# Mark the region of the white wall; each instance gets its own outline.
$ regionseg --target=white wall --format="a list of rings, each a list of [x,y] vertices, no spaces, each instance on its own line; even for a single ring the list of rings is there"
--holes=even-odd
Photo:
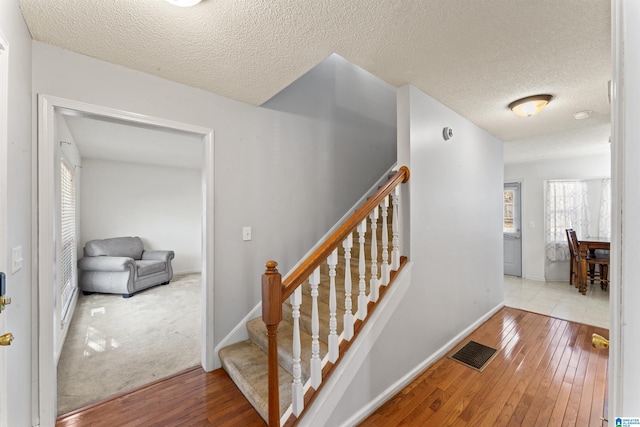
[[[609,361],[609,420],[619,417],[638,417],[640,405],[640,357],[640,310],[636,307],[640,297],[639,279],[640,275],[640,201],[639,193],[640,183],[640,168],[638,162],[640,155],[640,127],[638,121],[640,114],[640,28],[637,24],[640,20],[640,2],[633,0],[612,0],[614,46],[613,107],[613,156],[614,173],[612,180],[614,189],[612,243],[611,288],[611,321],[610,338],[612,342]]]
[[[453,339],[503,302],[502,197],[503,175],[503,143],[414,87],[406,86],[398,90],[398,163],[409,166],[412,175],[408,183],[411,201],[410,214],[412,276],[410,287],[353,382],[334,411],[328,425],[339,425],[405,375],[437,353]],[[453,129],[454,137],[448,142],[443,141],[442,130],[446,125]]]
[[[201,170],[90,159],[85,158],[83,162],[83,177],[81,213],[82,217],[81,228],[82,232],[81,249],[88,240],[125,236],[138,236],[142,238],[146,249],[159,249],[174,250],[175,258],[172,264],[175,274],[201,271],[202,261],[201,253],[202,213]]]
[[[532,280],[567,280],[569,273],[569,263],[556,263],[552,266],[545,256],[545,232],[544,228],[545,218],[545,181],[550,180],[575,179],[585,180],[607,178],[611,177],[611,156],[603,155],[510,164],[504,166],[504,178],[505,182],[521,181],[522,185],[522,237],[523,277]],[[592,218],[597,224],[597,218],[593,216],[595,212],[599,215],[599,208],[592,206],[596,211],[592,211]]]
[[[22,269],[15,273],[7,275],[7,293],[12,299],[12,303],[2,315],[7,318],[7,330],[0,333],[12,332],[15,338],[10,347],[0,349],[6,353],[8,364],[8,426],[32,426],[31,400],[32,396],[31,359],[33,345],[32,332],[32,312],[33,306],[31,282],[31,219],[32,177],[31,173],[32,159],[31,59],[31,38],[16,1],[2,0],[0,4],[0,29],[9,43],[8,120],[8,148],[7,241],[0,244],[6,245],[6,253],[10,256],[12,247],[21,246],[24,260]]]
[[[286,272],[371,185],[354,182],[351,177],[369,174],[379,178],[394,161],[393,155],[387,157],[385,149],[358,150],[359,156],[344,155],[344,143],[332,143],[332,124],[290,113],[256,107],[37,42],[33,42],[33,92],[40,93],[215,129],[215,228],[214,232],[215,282],[215,340],[217,344],[260,300],[260,276],[264,271],[264,263],[270,259],[278,260],[280,272]],[[242,242],[242,226],[253,226],[253,241]],[[367,127],[387,128],[372,117]],[[378,172],[370,165],[383,165]],[[395,146],[395,140],[388,140],[389,146]],[[364,112],[370,107],[362,103]],[[359,91],[368,90],[365,84]]]

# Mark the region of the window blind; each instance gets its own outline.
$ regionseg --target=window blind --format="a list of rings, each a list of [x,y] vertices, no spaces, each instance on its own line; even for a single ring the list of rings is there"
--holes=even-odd
[[[75,195],[75,180],[73,169],[63,160],[61,163],[61,242],[62,246],[61,261],[61,273],[62,277],[61,284],[61,319],[65,320],[68,309],[77,286],[76,256],[75,215],[76,208]]]

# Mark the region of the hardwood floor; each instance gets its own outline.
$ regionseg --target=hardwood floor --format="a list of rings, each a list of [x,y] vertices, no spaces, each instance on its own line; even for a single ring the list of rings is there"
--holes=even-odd
[[[532,426],[601,426],[606,396],[606,378],[608,351],[591,348],[591,335],[595,332],[608,338],[608,330],[509,308],[504,308],[469,336],[473,340],[498,349],[497,355],[481,373],[447,358],[438,361],[361,423],[360,426]]]
[[[57,427],[69,427],[90,426],[95,427],[138,426],[205,426],[209,425],[234,427],[241,426],[265,426],[266,424],[224,371],[219,369],[209,373],[197,368],[167,379],[156,382],[150,385],[79,411],[59,417],[56,424]]]
[[[608,337],[608,330],[509,308],[503,308],[467,338],[498,349],[497,355],[481,373],[447,358],[438,361],[359,425],[364,426],[580,426],[600,426],[606,397],[606,375],[608,351],[591,349],[591,333],[596,333]],[[56,425],[60,427],[97,426],[265,426],[264,421],[245,399],[224,371],[205,372],[198,368],[60,418]]]

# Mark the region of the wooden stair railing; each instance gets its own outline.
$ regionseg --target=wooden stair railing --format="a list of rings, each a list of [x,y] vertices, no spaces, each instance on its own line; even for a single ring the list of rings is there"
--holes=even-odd
[[[349,260],[353,234],[357,229],[359,237],[359,278],[357,319],[364,320],[367,316],[367,306],[369,301],[374,302],[378,299],[378,286],[389,284],[389,270],[397,270],[400,265],[398,214],[398,199],[396,189],[399,184],[408,182],[410,170],[404,165],[309,256],[288,276],[283,281],[274,261],[267,261],[266,271],[262,277],[262,318],[267,327],[268,347],[268,426],[280,426],[280,408],[278,366],[278,327],[282,319],[283,304],[294,294],[291,300],[294,320],[293,337],[293,362],[292,411],[294,416],[299,416],[304,408],[304,392],[301,380],[300,355],[300,333],[298,321],[302,296],[299,288],[307,279],[311,285],[311,294],[313,303],[312,328],[311,387],[317,390],[322,380],[322,367],[319,355],[317,298],[320,279],[320,265],[324,262],[328,262],[331,281],[331,289],[329,305],[331,313],[328,358],[334,364],[338,358],[338,348],[339,342],[336,330],[336,300],[334,282],[339,245],[345,249],[345,260]],[[378,278],[377,258],[376,225],[380,204],[387,208],[390,193],[392,197],[393,208],[392,225],[392,243],[391,262],[389,266],[387,252],[388,238],[387,231],[382,229],[382,265],[380,278]],[[370,296],[365,295],[364,247],[367,217],[372,221],[373,241],[371,245],[371,265]],[[344,339],[349,340],[353,334],[353,316],[351,312],[351,278],[345,285],[346,294]],[[387,227],[387,213],[383,207],[382,218],[382,228]],[[346,264],[347,277],[351,265]]]

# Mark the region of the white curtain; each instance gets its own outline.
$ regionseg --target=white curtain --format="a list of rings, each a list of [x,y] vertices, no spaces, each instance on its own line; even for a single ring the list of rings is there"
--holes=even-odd
[[[602,193],[600,209],[599,228],[599,233],[598,233],[600,237],[609,237],[610,239],[611,233],[611,179],[602,179]]]
[[[548,181],[546,207],[546,222],[545,226],[546,238],[546,254],[548,259],[552,261],[565,261],[570,259],[565,229],[571,228],[575,230],[579,237],[588,235],[589,223],[589,214],[586,183],[582,181]]]

